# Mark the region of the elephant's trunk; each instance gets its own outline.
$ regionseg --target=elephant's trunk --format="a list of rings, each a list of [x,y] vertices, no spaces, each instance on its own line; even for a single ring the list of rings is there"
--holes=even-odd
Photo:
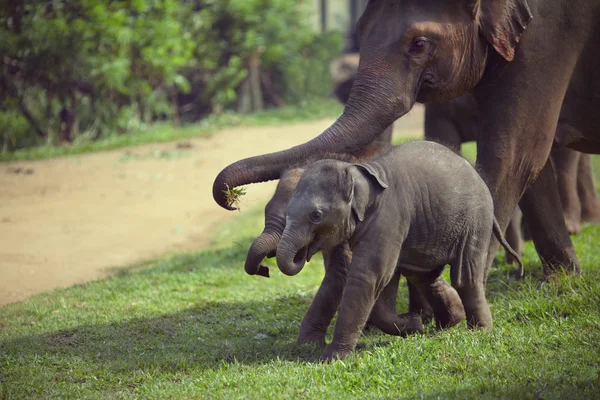
[[[260,265],[265,257],[272,257],[275,253],[282,233],[272,230],[265,229],[261,235],[254,240],[248,252],[245,263],[245,270],[247,274],[252,275],[258,274],[262,276],[269,277],[269,272],[268,267]]]
[[[256,183],[279,179],[282,171],[291,167],[303,165],[308,159],[318,160],[329,153],[355,154],[374,140],[397,119],[409,111],[414,103],[415,90],[404,90],[398,78],[391,73],[391,67],[376,65],[375,68],[366,67],[359,71],[348,102],[342,115],[322,134],[305,143],[283,151],[244,159],[230,165],[221,171],[214,181],[213,196],[219,206],[229,210],[236,209],[229,203],[223,191],[251,183]]]
[[[294,233],[286,228],[280,240],[276,255],[277,264],[281,272],[288,276],[292,276],[297,274],[301,271],[307,260],[309,239],[301,235]]]

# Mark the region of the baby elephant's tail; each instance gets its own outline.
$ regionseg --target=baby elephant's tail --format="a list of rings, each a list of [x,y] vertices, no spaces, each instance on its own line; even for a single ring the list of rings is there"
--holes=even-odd
[[[505,238],[495,217],[494,216],[493,223],[493,232],[496,237],[500,243],[506,250],[508,252],[516,259],[519,265],[519,278],[522,278],[524,275],[524,266],[522,261],[520,257],[517,253],[508,243]]]

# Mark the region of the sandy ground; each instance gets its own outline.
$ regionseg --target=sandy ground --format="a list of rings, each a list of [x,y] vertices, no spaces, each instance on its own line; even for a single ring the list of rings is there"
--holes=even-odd
[[[109,276],[113,267],[130,265],[173,251],[196,249],[207,246],[217,223],[237,217],[238,213],[225,211],[214,203],[211,193],[214,178],[223,167],[241,158],[284,149],[311,139],[330,125],[331,119],[315,122],[292,125],[224,130],[207,138],[184,140],[192,147],[178,148],[178,142],[145,145],[133,148],[49,160],[0,164],[0,306],[54,288],[67,286]],[[276,182],[248,186],[243,206],[247,208],[265,203],[273,192]],[[395,135],[406,133],[422,134],[422,108],[417,108],[396,125]]]

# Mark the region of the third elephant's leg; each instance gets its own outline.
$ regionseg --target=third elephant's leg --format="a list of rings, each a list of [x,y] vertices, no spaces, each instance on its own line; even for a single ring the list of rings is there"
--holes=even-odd
[[[564,148],[553,148],[551,152],[551,156],[554,166],[563,213],[567,229],[570,234],[578,234],[581,229],[581,204],[579,199],[577,183],[578,169],[581,153],[572,149]]]
[[[429,304],[431,304],[438,328],[446,329],[453,326],[465,319],[465,312],[460,298],[456,290],[445,281],[440,275],[443,270],[443,266],[435,271],[423,274],[411,274],[407,275],[407,279],[412,283],[427,300]]]
[[[415,313],[419,314],[424,322],[430,318],[434,316],[434,311],[431,304],[430,305],[425,296],[423,296],[417,287],[407,279],[407,285],[409,300],[408,309],[409,307],[409,313]]]
[[[544,265],[544,273],[548,275],[562,266],[568,271],[580,272],[580,266],[572,243],[566,231],[565,221],[562,215],[556,180],[551,161],[549,159],[537,178],[525,192],[521,200],[520,205],[533,239],[537,251]]]
[[[392,138],[394,129],[394,124],[392,124],[382,132],[376,139],[377,140],[382,142],[391,143]]]
[[[577,184],[578,193],[581,204],[582,213],[581,216],[582,222],[587,222],[600,223],[600,202],[595,187],[592,167],[591,162],[591,156],[588,154],[581,154],[578,167]]]
[[[516,207],[505,234],[505,238],[509,244],[517,254],[522,255],[523,253],[524,242],[521,225],[522,225],[522,213],[519,207]],[[507,250],[505,253],[506,263],[512,264],[517,262],[511,254]]]
[[[348,269],[352,256],[351,252],[347,244],[336,247],[327,252],[323,252],[325,267],[325,276],[314,299],[304,317],[299,330],[298,343],[314,343],[323,346],[325,345],[325,338],[327,330],[338,308],[348,273]]]
[[[400,277],[400,271],[397,269],[394,275],[377,298],[370,315],[368,323],[372,324],[383,332],[391,335],[404,336],[423,331],[421,319],[421,314],[417,312],[410,312],[406,314],[396,315],[396,302]],[[428,306],[427,302],[419,296],[419,306]]]

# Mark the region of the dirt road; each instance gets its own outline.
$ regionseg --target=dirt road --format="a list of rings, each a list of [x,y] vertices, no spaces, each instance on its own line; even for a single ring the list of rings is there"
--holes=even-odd
[[[179,149],[176,143],[152,144],[131,148],[42,161],[0,163],[0,306],[53,288],[68,286],[108,276],[111,267],[133,264],[173,251],[196,249],[206,246],[217,223],[235,217],[237,213],[223,210],[214,203],[211,193],[214,178],[223,167],[241,158],[287,148],[310,139],[327,128],[332,120],[292,125],[254,128],[238,128],[220,132],[210,137],[186,140],[192,147]],[[265,203],[273,192],[276,182],[248,186],[243,205],[247,208]],[[397,126],[396,133],[420,134],[422,130],[422,108],[417,108]]]

